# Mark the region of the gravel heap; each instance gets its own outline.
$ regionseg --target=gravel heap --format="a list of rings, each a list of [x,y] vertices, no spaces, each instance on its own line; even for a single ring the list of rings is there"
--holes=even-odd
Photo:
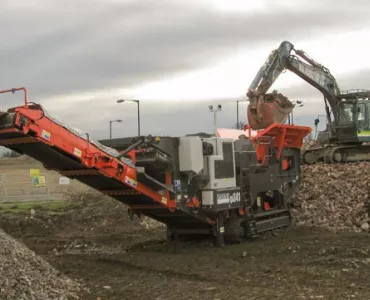
[[[305,141],[302,146],[302,151],[310,149],[318,148],[322,146],[315,140],[307,140],[309,141]]]
[[[79,283],[73,281],[67,277],[62,275],[48,263],[39,257],[33,252],[25,246],[8,235],[4,231],[0,229],[0,299],[35,300],[60,300],[79,299],[78,294],[82,288]]]
[[[300,190],[293,199],[294,208],[291,210],[297,226],[321,227],[333,231],[351,230],[356,232],[363,231],[369,231],[370,177],[370,162],[363,162],[359,163],[337,164],[326,164],[302,165],[302,178]]]
[[[149,218],[145,216],[143,217],[142,218],[142,222],[141,220],[140,225],[144,226],[147,229],[152,229],[165,228],[165,226],[164,224],[153,219]]]

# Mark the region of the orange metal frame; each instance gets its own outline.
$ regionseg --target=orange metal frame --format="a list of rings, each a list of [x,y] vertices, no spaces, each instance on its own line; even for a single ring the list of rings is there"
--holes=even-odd
[[[23,91],[24,93],[24,98],[25,106],[29,105],[28,104],[28,93],[26,88],[24,87],[20,87],[22,88],[15,88],[6,90],[2,90],[1,89],[0,94],[9,93],[13,93],[13,94],[17,91]]]
[[[27,103],[27,89],[21,88],[2,91],[0,93],[7,93],[19,90],[24,90],[25,94],[25,105],[13,108],[7,111],[16,113],[15,128],[6,129],[0,130],[0,133],[20,132],[27,136],[16,141],[12,139],[0,141],[4,146],[16,143],[20,143],[18,144],[39,142],[58,149],[69,155],[75,157],[82,165],[90,170],[81,170],[62,172],[65,176],[92,175],[99,173],[116,180],[132,188],[135,194],[139,193],[148,196],[162,206],[167,207],[171,210],[176,209],[176,203],[174,199],[170,199],[170,194],[168,191],[164,196],[137,181],[137,174],[135,169],[116,158],[101,150],[87,139],[83,139],[57,123],[45,116],[41,106]],[[118,191],[102,191],[103,193],[112,194],[120,193]],[[26,118],[26,124],[21,127],[21,117]],[[166,175],[166,183],[171,180],[170,175]],[[123,190],[122,195],[128,192]]]
[[[267,163],[268,161],[266,159],[269,147],[277,148],[276,157],[280,161],[282,152],[284,148],[295,148],[300,149],[303,144],[303,138],[307,135],[312,131],[311,127],[304,126],[288,125],[277,123],[275,123],[263,130],[260,130],[256,136],[250,138],[254,144],[256,149],[257,157],[258,161]],[[243,129],[250,132],[251,128],[247,125]]]

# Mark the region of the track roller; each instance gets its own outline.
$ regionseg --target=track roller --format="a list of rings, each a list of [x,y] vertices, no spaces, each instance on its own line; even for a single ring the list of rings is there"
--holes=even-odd
[[[303,160],[305,164],[314,164],[318,162],[319,157],[317,153],[313,151],[308,151],[310,150],[303,152]]]
[[[331,148],[328,148],[324,153],[324,162],[328,164],[334,163],[333,156],[333,150],[335,149]]]
[[[333,149],[332,156],[333,161],[337,163],[339,163],[343,161],[343,154],[342,154],[340,149]]]
[[[257,231],[256,222],[251,214],[247,218],[246,222],[247,238],[252,239],[256,238],[257,236]]]
[[[331,147],[327,149],[326,150],[324,154],[324,162],[327,163],[339,163],[344,161],[343,156],[342,150],[336,147],[331,148]]]

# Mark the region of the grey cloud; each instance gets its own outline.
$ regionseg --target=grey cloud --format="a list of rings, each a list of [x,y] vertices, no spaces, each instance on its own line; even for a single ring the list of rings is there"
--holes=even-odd
[[[222,128],[230,128],[236,124],[236,99],[220,99],[204,101],[180,103],[168,110],[168,103],[160,102],[142,101],[141,106],[141,134],[181,136],[189,133],[204,132],[213,132],[213,114],[209,112],[208,107],[210,105],[222,104],[222,110],[218,115],[218,126]],[[133,136],[137,134],[137,113],[135,105],[128,105],[109,104],[96,101],[86,107],[80,103],[76,103],[73,110],[70,109],[50,111],[50,113],[71,126],[76,127],[83,131],[91,134],[92,138],[97,139],[105,139],[109,137],[109,120],[122,119],[123,123],[113,123],[113,137],[118,137]],[[311,113],[315,108],[315,104],[309,104],[304,108],[309,110],[309,115],[306,115],[304,111],[300,111],[295,118],[297,124],[310,126],[317,113],[312,116]],[[246,122],[246,103],[239,103],[239,120]]]
[[[222,60],[223,55],[230,54],[239,46],[248,46],[252,49],[265,43],[276,42],[276,47],[281,40],[287,39],[292,41],[326,32],[355,29],[368,25],[367,11],[370,5],[365,1],[358,1],[354,6],[352,1],[318,1],[308,8],[283,10],[276,0],[269,10],[248,14],[230,15],[215,11],[206,6],[185,5],[174,1],[131,1],[122,2],[61,0],[57,1],[28,1],[27,9],[23,9],[21,5],[14,7],[16,0],[7,0],[0,11],[0,34],[5,40],[0,46],[1,65],[0,70],[0,88],[19,86],[28,86],[31,99],[37,102],[41,101],[51,113],[67,123],[93,135],[95,139],[108,138],[109,119],[124,118],[124,123],[114,125],[114,135],[125,136],[137,134],[136,105],[118,105],[105,99],[93,99],[87,103],[78,102],[66,109],[55,107],[46,97],[51,96],[69,94],[76,92],[91,92],[114,87],[123,88],[150,80],[156,80],[191,69],[206,66]],[[217,100],[175,104],[169,111],[168,103],[142,101],[142,133],[180,135],[191,132],[212,131],[213,119],[206,106],[217,103]],[[236,99],[218,99],[225,106],[219,116],[220,127],[229,127],[236,123]],[[341,88],[365,87],[370,77],[370,69],[363,72],[337,78]],[[292,89],[282,90],[287,96],[310,101],[322,96],[313,88],[303,83]],[[16,99],[20,104],[22,96],[0,97],[2,106],[14,105]],[[245,106],[240,105],[240,119],[245,120]],[[311,117],[307,117],[307,122],[311,124]],[[306,122],[303,115],[301,121]]]
[[[218,128],[230,128],[236,124],[236,101],[223,99],[219,99],[219,101],[201,101],[197,103],[181,104],[175,109],[170,111],[160,110],[154,115],[150,113],[155,108],[164,105],[164,103],[142,103],[141,126],[141,134],[180,136],[191,133],[204,132],[213,133],[213,114],[208,111],[208,104],[222,104],[223,107],[222,112],[218,113]],[[99,117],[99,113],[95,112],[104,107],[101,106],[87,111],[85,117],[82,112],[66,112],[66,114],[60,114],[63,120],[71,120],[68,124],[78,128],[84,132],[91,133],[91,137],[96,140],[105,139],[109,138],[109,121],[116,119],[123,119],[123,123],[114,123],[112,127],[113,138],[132,136],[137,135],[137,117],[135,107],[118,109],[105,111],[103,117]],[[294,120],[296,125],[303,125],[312,127],[317,113],[313,115],[306,115],[302,111],[295,114]],[[246,120],[246,104],[240,104],[239,111],[239,120],[245,122]],[[310,104],[305,107],[308,108],[312,109]]]
[[[236,123],[236,101],[241,99],[212,99],[200,101],[165,102],[145,100],[141,101],[141,124],[142,134],[175,135],[181,135],[203,131],[212,132],[213,128],[213,116],[208,110],[208,105],[222,104],[223,108],[218,117],[218,126],[229,128]],[[91,134],[94,139],[104,139],[109,137],[109,120],[123,119],[123,123],[113,124],[113,137],[120,137],[137,135],[137,108],[135,104],[116,104],[115,99],[104,99],[94,98],[88,102],[77,102],[71,107],[62,108],[53,106],[46,101],[42,103],[52,116],[69,125]],[[319,92],[305,82],[296,86],[289,88],[280,89],[278,85],[273,86],[291,99],[304,100],[305,107],[295,110],[295,123],[300,125],[313,126],[313,119],[320,113],[324,113],[324,103]],[[337,77],[338,81],[343,89],[352,88],[366,88],[370,78],[370,69]],[[239,103],[239,117],[241,121],[246,121],[246,103]],[[22,100],[22,95],[8,96],[13,105],[20,104]],[[2,108],[5,97],[0,97]]]
[[[182,135],[201,131],[212,132],[213,128],[213,116],[208,110],[208,105],[223,104],[222,112],[218,114],[219,126],[229,128],[236,123],[236,101],[241,99],[211,99],[197,102],[193,101],[169,102],[141,101],[141,124],[142,134],[175,135]],[[116,104],[114,99],[103,99],[95,98],[88,102],[77,102],[71,107],[64,108],[49,106],[48,102],[42,103],[50,113],[61,121],[69,125],[91,134],[94,139],[103,139],[109,137],[109,120],[123,119],[123,123],[113,125],[113,137],[134,136],[137,132],[137,108],[135,104]],[[291,99],[304,100],[305,107],[295,110],[295,123],[300,125],[313,126],[313,119],[320,113],[324,113],[324,103],[319,92],[305,82],[296,86],[289,88],[280,89],[278,85],[273,86]],[[366,88],[370,78],[370,69],[337,77],[338,81],[343,89],[356,88]],[[246,103],[239,103],[239,117],[241,121],[246,121]],[[8,96],[13,105],[20,104],[23,99],[21,94]],[[0,97],[1,101],[6,97]]]
[[[168,102],[163,102],[141,101],[141,128],[142,134],[165,135],[182,135],[202,131],[212,132],[213,128],[213,114],[209,112],[208,105],[222,104],[223,108],[218,118],[218,124],[222,127],[230,127],[235,125],[236,121],[236,102],[232,99],[219,99],[215,100],[192,102],[184,102],[176,104],[169,109]],[[108,103],[106,102],[93,101],[87,106],[81,103],[76,103],[72,109],[55,109],[49,110],[50,114],[68,125],[78,128],[84,132],[90,133],[94,139],[103,139],[109,137],[109,120],[122,119],[123,123],[117,123],[113,124],[113,136],[132,136],[137,134],[137,107],[133,104],[117,104],[113,101]],[[246,113],[241,103],[240,106],[240,119],[245,120]]]
[[[171,103],[167,102],[141,101],[141,128],[143,134],[157,134],[182,135],[201,131],[212,132],[213,128],[213,116],[208,110],[208,105],[222,104],[223,108],[218,118],[220,127],[231,128],[236,122],[236,101],[241,99],[211,99],[197,102],[193,101]],[[83,103],[76,103],[72,109],[67,108],[63,110],[55,108],[50,113],[57,114],[60,119],[93,135],[97,140],[109,137],[109,120],[118,119],[123,119],[124,123],[114,124],[113,131],[115,137],[136,135],[137,129],[137,117],[136,104],[116,104],[114,98],[109,101],[100,101],[94,98],[89,104]],[[280,89],[278,85],[274,87],[292,100],[298,99],[304,101],[305,107],[295,110],[295,123],[300,125],[313,126],[313,119],[320,113],[324,113],[324,103],[321,95],[316,89],[305,83],[288,88]],[[369,88],[370,76],[370,69],[368,69],[336,77],[342,89],[361,88]],[[246,103],[239,103],[239,117],[240,121],[246,121]]]
[[[0,77],[0,87],[8,87],[26,85],[32,94],[36,98],[75,92],[99,90],[114,87],[126,87],[153,79],[159,79],[170,74],[219,62],[224,54],[230,54],[239,45],[248,45],[252,48],[264,42],[276,41],[277,44],[283,39],[292,39],[321,33],[323,29],[327,32],[344,29],[349,30],[351,26],[360,26],[367,23],[366,10],[359,5],[350,7],[351,13],[342,14],[349,9],[328,1],[321,7],[314,7],[302,10],[283,10],[275,5],[269,10],[251,14],[230,15],[212,10],[206,6],[198,6],[172,1],[138,1],[132,2],[76,1],[57,1],[51,5],[42,1],[36,1],[40,8],[35,7],[29,10],[16,9],[6,6],[0,12],[0,33],[8,42],[0,46],[0,55],[2,62]]]
[[[362,70],[358,70],[354,72],[343,74],[337,76],[333,73],[341,90],[360,89],[370,89],[370,69],[364,69]],[[307,99],[313,99],[316,101],[321,101],[323,98],[322,94],[315,88],[302,80],[302,83],[292,87],[279,88],[278,81],[270,89],[276,89],[283,94],[289,98],[302,100]]]

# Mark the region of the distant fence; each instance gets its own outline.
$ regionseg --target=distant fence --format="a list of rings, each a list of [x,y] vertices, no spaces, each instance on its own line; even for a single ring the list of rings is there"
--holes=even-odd
[[[19,158],[0,158],[0,202],[23,201],[50,200],[59,200],[63,199],[63,194],[65,190],[71,188],[81,190],[87,189],[87,186],[77,181],[66,178],[54,171],[46,170],[39,162],[26,158],[23,157]]]

